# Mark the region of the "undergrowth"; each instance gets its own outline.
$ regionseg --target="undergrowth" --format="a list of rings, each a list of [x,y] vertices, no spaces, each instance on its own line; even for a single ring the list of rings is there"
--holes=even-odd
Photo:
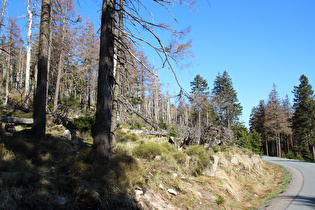
[[[21,208],[26,209],[139,209],[138,204],[134,201],[133,186],[143,186],[145,182],[143,175],[144,171],[135,158],[123,150],[117,149],[115,154],[110,161],[101,161],[94,157],[93,151],[90,146],[85,144],[75,145],[65,140],[49,136],[43,141],[36,141],[26,134],[16,134],[12,136],[2,136],[0,144],[0,209],[17,209]]]
[[[230,160],[233,156],[252,158],[246,151],[225,148],[224,152],[207,150],[202,146],[192,146],[185,150],[181,151],[177,149],[164,138],[158,138],[117,130],[117,148],[112,159],[108,161],[100,160],[95,157],[91,144],[78,141],[74,142],[57,137],[52,134],[47,135],[44,140],[38,141],[32,138],[27,130],[10,135],[0,134],[0,209],[132,209],[147,208],[145,204],[135,196],[134,189],[140,189],[145,193],[150,191],[155,193],[155,197],[160,197],[172,205],[181,209],[230,209],[234,207],[240,209],[256,208],[266,199],[271,197],[284,190],[290,178],[278,174],[286,174],[280,169],[268,164],[262,171],[250,170],[244,162],[232,166]],[[220,163],[217,170],[217,175],[213,177],[204,176],[202,172],[212,163],[214,154],[220,158]],[[178,192],[177,196],[170,195],[167,189],[172,189]],[[274,180],[276,185],[269,181]]]

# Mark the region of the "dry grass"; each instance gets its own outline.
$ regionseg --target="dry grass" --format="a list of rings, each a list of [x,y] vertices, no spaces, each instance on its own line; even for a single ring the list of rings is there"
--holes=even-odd
[[[133,137],[124,136],[124,141],[117,143],[116,153],[111,161],[97,161],[89,144],[70,142],[58,137],[63,132],[63,128],[55,127],[49,130],[50,135],[44,141],[36,142],[25,132],[17,133],[11,136],[2,135],[0,142],[0,200],[0,208],[9,208],[14,209],[22,206],[26,208],[48,209],[99,208],[124,209],[153,208],[166,207],[170,209],[246,209],[258,208],[266,200],[282,190],[284,171],[279,167],[261,162],[259,157],[245,150],[233,149],[228,149],[224,152],[205,151],[201,146],[186,151],[179,151],[169,143],[166,138],[160,138],[144,135]],[[212,160],[214,154],[220,159],[216,175],[212,177],[202,175],[202,170],[206,167],[206,163]],[[136,198],[134,188],[139,188],[143,191],[145,196]],[[168,188],[177,191],[177,197],[168,193]],[[231,164],[232,158],[237,159],[237,164]]]

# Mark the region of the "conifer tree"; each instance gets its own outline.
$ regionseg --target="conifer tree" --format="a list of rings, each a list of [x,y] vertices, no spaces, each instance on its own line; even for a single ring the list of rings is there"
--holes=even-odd
[[[33,109],[34,110],[33,115],[34,122],[33,127],[33,132],[34,136],[41,138],[45,135],[46,117],[46,106],[47,72],[48,56],[49,34],[50,19],[51,7],[51,0],[42,0],[41,16],[40,27],[39,48],[38,69],[38,75],[37,86],[36,91],[34,96]]]
[[[215,108],[221,124],[231,129],[232,126],[236,124],[239,118],[239,117],[242,113],[242,107],[237,98],[237,94],[233,87],[231,78],[230,77],[226,71],[224,71],[221,77],[220,73],[219,73],[214,82],[214,87],[212,90],[212,98],[214,105]]]
[[[190,82],[191,88],[192,88],[190,101],[192,104],[192,108],[195,115],[193,123],[198,125],[199,130],[200,130],[202,125],[206,125],[205,124],[204,122],[208,119],[204,120],[201,119],[205,119],[210,108],[209,95],[210,92],[208,91],[209,89],[206,79],[203,79],[198,73],[194,79],[194,81]]]
[[[299,80],[300,82],[299,86],[294,86],[293,94],[295,95],[293,107],[294,111],[293,118],[293,122],[294,136],[295,142],[301,152],[303,152],[302,156],[309,158],[310,154],[309,149],[310,146],[314,146],[314,138],[315,124],[314,119],[315,115],[314,111],[315,105],[313,92],[312,87],[309,83],[308,79],[305,75],[301,75]]]

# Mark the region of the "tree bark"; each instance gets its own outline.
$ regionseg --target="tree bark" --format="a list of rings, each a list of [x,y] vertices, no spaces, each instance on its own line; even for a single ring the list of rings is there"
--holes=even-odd
[[[63,45],[65,37],[66,29],[66,13],[64,9],[62,13],[63,17],[62,22],[61,39],[60,44],[61,44],[59,57],[58,70],[55,89],[54,101],[53,112],[56,112],[58,105],[59,91],[60,87],[60,83],[61,75],[63,67]]]
[[[1,10],[0,19],[0,30],[2,26],[3,17],[6,5],[7,0],[4,0],[3,3]]]
[[[112,95],[114,80],[113,70],[114,66],[113,64],[114,54],[114,44],[115,10],[115,0],[103,0],[102,9],[101,27],[100,50],[99,70],[98,79],[98,90],[96,112],[96,116],[94,130],[94,134],[93,147],[95,151],[97,156],[101,158],[110,158],[112,154],[112,149],[110,145],[111,117],[112,111],[113,93]]]
[[[118,38],[120,42],[118,45],[118,59],[116,58],[118,62],[116,62],[115,73],[114,78],[115,76],[115,80],[113,88],[114,88],[113,101],[112,108],[111,125],[110,146],[112,151],[115,149],[116,145],[116,131],[117,127],[118,107],[118,98],[120,86],[120,73],[123,69],[124,67],[122,49],[121,45],[122,39],[123,18],[123,0],[120,0],[119,7],[120,7],[119,18],[118,34]]]
[[[33,110],[33,117],[34,121],[33,128],[33,135],[38,138],[41,138],[45,136],[46,116],[46,100],[47,78],[47,68],[48,56],[49,36],[50,20],[51,4],[51,0],[42,0],[41,17],[40,27],[39,44],[38,72],[37,86],[34,97]]]
[[[31,40],[32,28],[33,16],[36,5],[36,1],[38,0],[35,0],[32,11],[31,9],[30,11],[30,0],[28,0],[27,10],[28,14],[28,18],[29,18],[28,22],[28,26],[27,43],[26,61],[25,76],[25,91],[24,95],[25,99],[25,104],[28,104],[28,102],[30,91],[30,70],[31,52]]]
[[[15,117],[5,116],[1,116],[1,122],[11,123],[22,124],[29,125],[33,124],[33,119],[31,118],[25,118]]]
[[[6,73],[6,83],[5,90],[6,92],[4,106],[6,107],[8,105],[9,93],[9,87],[10,79],[11,63],[11,51],[9,47],[8,63]]]

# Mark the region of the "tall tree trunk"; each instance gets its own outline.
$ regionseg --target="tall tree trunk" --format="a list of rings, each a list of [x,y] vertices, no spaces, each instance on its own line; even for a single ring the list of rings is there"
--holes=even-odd
[[[10,79],[11,63],[11,51],[9,46],[9,48],[8,63],[6,73],[6,82],[5,91],[6,91],[4,106],[7,106],[8,105],[9,93],[9,87]]]
[[[103,0],[102,9],[101,28],[100,51],[99,69],[98,80],[98,90],[96,112],[96,117],[95,121],[93,146],[97,155],[102,158],[110,158],[112,154],[112,149],[110,143],[111,120],[113,96],[112,94],[114,81],[113,69],[114,49],[114,41],[115,19],[115,0]]]
[[[25,99],[25,104],[28,104],[28,102],[30,91],[30,71],[31,53],[31,40],[32,28],[33,16],[36,5],[37,0],[35,0],[32,10],[30,8],[30,4],[31,4],[30,0],[28,0],[27,10],[28,14],[28,18],[29,18],[28,22],[28,26],[27,43],[26,61],[25,76],[25,91],[24,96],[26,100]]]
[[[41,138],[45,136],[46,116],[46,99],[47,77],[47,68],[48,54],[49,36],[51,4],[51,0],[42,0],[41,17],[40,27],[39,44],[38,72],[37,86],[34,97],[33,110],[33,117],[34,121],[33,128],[33,135],[38,138]]]
[[[47,70],[47,85],[46,96],[47,94],[46,101],[46,106],[48,105],[49,101],[48,90],[49,92],[49,74],[51,62],[51,58],[52,46],[52,41],[53,35],[52,24],[50,24],[49,33],[49,40],[48,53]],[[50,23],[52,23],[52,14],[50,17]]]
[[[60,86],[60,82],[63,66],[63,54],[64,42],[66,30],[66,15],[64,9],[62,13],[63,16],[62,23],[61,37],[60,46],[61,44],[59,57],[58,70],[55,89],[54,101],[53,112],[56,112],[58,106],[58,102]]]
[[[53,112],[56,112],[58,105],[59,91],[60,87],[60,83],[61,75],[63,67],[63,51],[61,50],[59,58],[58,69],[56,83],[55,90],[54,101]]]
[[[269,155],[268,144],[267,137],[265,140],[266,154],[268,157]]]
[[[115,79],[114,86],[113,85],[114,90],[112,108],[111,125],[110,146],[112,151],[115,149],[116,145],[116,131],[117,127],[118,107],[118,99],[120,84],[120,73],[123,69],[124,68],[124,64],[122,50],[121,43],[118,43],[118,57],[114,74]],[[122,38],[123,20],[123,0],[120,0],[119,7],[120,7],[119,18],[118,36],[119,42],[122,42]]]
[[[3,3],[1,10],[0,17],[0,28],[1,30],[3,18],[6,5],[7,0],[4,0]]]

